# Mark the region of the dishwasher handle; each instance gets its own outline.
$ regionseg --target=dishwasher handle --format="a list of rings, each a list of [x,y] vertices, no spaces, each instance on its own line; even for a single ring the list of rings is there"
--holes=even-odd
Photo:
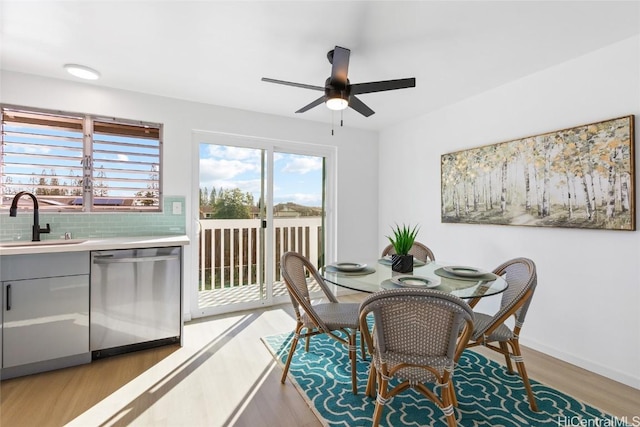
[[[99,256],[101,255],[96,255],[93,259],[93,264],[101,264],[124,263],[132,263],[149,262],[162,261],[179,260],[179,256],[175,255],[152,256],[146,257],[135,257],[119,258],[115,258],[111,255]]]

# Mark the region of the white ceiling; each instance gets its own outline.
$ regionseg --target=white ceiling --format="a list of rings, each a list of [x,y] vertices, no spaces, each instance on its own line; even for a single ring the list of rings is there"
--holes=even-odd
[[[64,63],[80,63],[101,71],[102,78],[92,84],[315,121],[332,122],[332,113],[322,105],[300,115],[293,112],[320,96],[320,92],[262,82],[261,76],[320,86],[331,73],[326,53],[336,45],[351,49],[349,76],[351,83],[411,77],[416,77],[416,88],[362,95],[358,96],[377,113],[366,119],[350,108],[344,112],[345,126],[376,130],[442,107],[634,35],[640,33],[640,3],[636,1],[496,1],[410,1],[290,1],[59,1],[1,0],[1,69],[62,79],[75,80],[62,69]]]

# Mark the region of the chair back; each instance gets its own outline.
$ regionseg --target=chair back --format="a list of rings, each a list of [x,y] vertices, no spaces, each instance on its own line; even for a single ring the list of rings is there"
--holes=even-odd
[[[370,348],[374,348],[377,355],[389,352],[410,356],[443,356],[455,362],[462,352],[472,330],[474,314],[469,305],[458,297],[438,291],[426,289],[412,289],[407,288],[381,291],[370,296],[363,301],[360,307],[360,320],[361,330]],[[367,313],[374,313],[373,339],[366,324]],[[459,340],[459,333],[465,323],[463,338]]]
[[[409,251],[409,254],[420,260],[424,262],[431,261],[435,261],[435,256],[431,250],[425,245],[419,242],[414,242],[414,243]],[[389,255],[392,255],[396,253],[393,245],[389,244],[382,252],[382,257]]]
[[[516,305],[520,307],[514,312],[517,323],[518,322],[523,324],[537,284],[537,272],[535,263],[531,260],[527,258],[517,258],[504,262],[494,270],[495,275],[504,276],[508,284],[506,291],[502,295],[500,311],[495,316],[499,316],[511,310]]]
[[[283,254],[281,258],[281,273],[288,291],[297,318],[300,319],[301,315],[300,307],[313,321],[316,325],[322,329],[327,329],[323,321],[315,312],[311,304],[309,288],[309,282],[312,281],[318,284],[327,299],[331,302],[338,302],[338,301],[316,269],[308,259],[299,253],[291,251]]]
[[[477,324],[472,338],[475,339],[482,335],[488,334],[506,321],[511,315],[515,316],[515,320],[516,336],[523,324],[535,290],[537,283],[537,272],[535,263],[531,260],[527,258],[520,257],[509,260],[500,265],[493,271],[496,275],[503,276],[508,284],[507,289],[503,292],[499,311],[492,316],[488,322],[482,322],[485,324]]]

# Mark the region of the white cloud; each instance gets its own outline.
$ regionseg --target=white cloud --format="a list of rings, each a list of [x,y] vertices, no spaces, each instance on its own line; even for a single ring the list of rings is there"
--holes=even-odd
[[[320,170],[322,167],[322,159],[318,157],[293,157],[290,162],[285,165],[282,170],[283,172],[292,173],[305,174],[312,171],[316,170]]]
[[[200,159],[200,181],[221,180],[229,180],[241,174],[248,172],[253,172],[257,173],[261,170],[258,165],[236,160],[223,160],[207,158],[208,159]]]
[[[248,160],[253,159],[257,161],[260,159],[260,150],[256,149],[240,147],[225,146],[210,144],[208,144],[205,151],[208,156],[221,160],[223,159],[232,160]]]
[[[30,154],[46,154],[51,153],[51,148],[47,147],[39,146],[40,147],[26,146],[19,146],[19,151]]]

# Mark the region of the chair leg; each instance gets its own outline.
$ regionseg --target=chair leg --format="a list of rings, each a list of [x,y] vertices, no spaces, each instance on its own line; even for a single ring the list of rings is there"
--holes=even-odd
[[[367,360],[366,356],[365,345],[365,341],[363,336],[361,332],[360,333],[360,341],[362,358],[363,360]]]
[[[506,364],[508,371],[509,375],[514,373],[511,361],[509,349],[507,343],[503,341],[502,340],[499,344],[505,358]]]
[[[452,405],[455,407],[459,406],[458,405],[457,397],[455,391],[453,380],[451,377],[449,380],[449,387],[448,387],[450,395]]]
[[[310,341],[310,336],[307,336],[305,342],[305,352],[308,352],[309,351]]]
[[[372,426],[377,427],[379,424],[384,406],[381,402],[386,400],[387,396],[388,380],[384,379],[382,376],[378,375],[378,392],[376,400],[375,410],[374,410]]]
[[[448,427],[457,427],[457,422],[455,417],[455,413],[453,409],[453,403],[451,399],[454,394],[452,387],[452,383],[453,382],[449,381],[448,386],[442,387],[442,396],[441,396],[443,407],[442,409],[445,415],[447,422]]]
[[[294,337],[288,354],[281,379],[281,383],[284,384],[285,382],[292,358],[298,343],[298,337],[303,325],[302,324],[298,324],[294,333]]]
[[[368,397],[375,398],[376,396],[377,382],[377,373],[375,367],[372,362],[370,363],[368,379],[365,393]]]
[[[517,369],[521,377],[527,392],[529,402],[531,410],[535,412],[538,412],[537,402],[536,402],[531,386],[526,370],[517,338],[509,341],[512,348]]]
[[[349,335],[349,356],[351,364],[351,370],[352,390],[354,395],[357,395],[357,370],[356,361],[357,357],[356,344],[356,337],[357,331],[352,331]]]

